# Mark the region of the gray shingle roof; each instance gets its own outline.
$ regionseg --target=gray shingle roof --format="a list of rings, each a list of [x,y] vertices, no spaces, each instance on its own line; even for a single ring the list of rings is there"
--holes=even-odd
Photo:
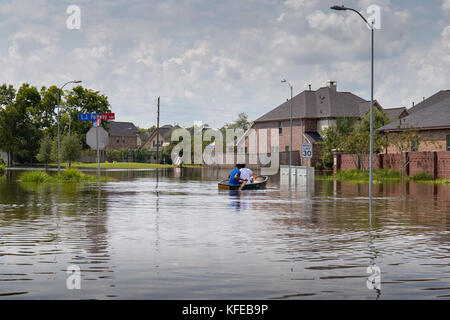
[[[395,131],[401,128],[428,129],[446,128],[450,128],[450,97],[446,98],[448,99],[440,100],[439,102],[432,104],[429,102],[423,107],[404,118],[396,121],[385,126],[379,129],[381,131]]]
[[[401,115],[405,112],[407,112],[407,108],[405,107],[401,107],[397,108],[393,108],[385,109],[384,110],[389,117],[395,120],[399,119]]]
[[[418,104],[408,110],[409,114],[411,114],[415,112],[417,112],[437,103],[438,103],[446,99],[450,98],[450,90],[442,90],[437,93]]]
[[[322,142],[323,140],[319,133],[315,132],[305,132],[304,135],[310,143],[315,143]]]
[[[314,91],[304,91],[293,98],[293,118],[305,118],[348,117],[358,117],[366,113],[371,103],[349,92],[339,92],[328,87],[324,87]],[[290,119],[290,100],[281,105],[254,121],[259,122]]]
[[[122,122],[110,121],[107,126],[108,128],[109,134],[112,136],[135,136],[140,133],[138,129],[133,123],[129,122]]]

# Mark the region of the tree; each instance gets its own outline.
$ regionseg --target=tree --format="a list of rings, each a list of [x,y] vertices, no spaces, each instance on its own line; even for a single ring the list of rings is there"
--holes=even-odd
[[[69,168],[71,167],[71,163],[75,161],[80,157],[82,149],[82,146],[77,136],[73,135],[68,135],[64,136],[61,142],[61,157],[63,161],[68,161],[69,163]]]
[[[232,123],[227,124],[223,127],[226,129],[242,129],[245,131],[247,131],[252,125],[252,123],[248,121],[248,115],[245,113],[241,113],[238,115],[238,119],[236,120]]]
[[[82,141],[82,145],[83,149],[89,149],[85,142],[85,136],[88,131],[92,127],[92,123],[88,121],[78,121],[78,114],[83,113],[111,113],[110,104],[107,97],[99,92],[79,86],[77,86],[63,96],[61,98],[61,104],[65,109],[65,113],[70,113],[72,121],[71,122],[71,135],[74,135],[78,137],[79,141]],[[69,117],[61,117],[61,123],[60,123],[62,134],[67,134],[69,125],[68,123]],[[56,123],[52,128],[52,132],[57,133]],[[106,121],[102,121],[102,125],[106,130]]]
[[[1,86],[0,87],[0,106],[6,106],[12,104],[14,100],[16,95],[16,91],[12,85],[8,85],[4,84]]]
[[[51,138],[47,135],[46,135],[41,139],[40,144],[40,148],[38,153],[36,157],[38,161],[45,164],[45,167],[47,171],[48,163],[51,161],[52,157],[52,142]]]
[[[321,133],[323,138],[323,142],[321,142],[322,150],[322,154],[321,158],[324,168],[332,168],[333,164],[333,150],[340,151],[344,150],[345,143],[347,139],[350,135],[354,129],[357,122],[357,118],[336,118],[336,124],[324,129]]]

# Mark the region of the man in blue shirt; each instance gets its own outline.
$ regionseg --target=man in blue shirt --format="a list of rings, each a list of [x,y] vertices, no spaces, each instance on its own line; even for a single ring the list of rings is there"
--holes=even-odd
[[[229,180],[228,184],[231,185],[241,185],[244,180],[240,178],[240,173],[241,175],[240,169],[243,167],[239,164],[236,164],[236,168],[235,168],[231,171],[229,176]]]

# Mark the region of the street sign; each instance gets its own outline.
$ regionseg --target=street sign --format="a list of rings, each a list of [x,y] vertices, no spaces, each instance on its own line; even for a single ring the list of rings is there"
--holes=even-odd
[[[90,113],[88,114],[79,114],[79,121],[92,121],[96,120],[99,115],[98,113]]]
[[[103,113],[98,116],[98,118],[101,120],[108,121],[115,120],[115,113]]]
[[[312,158],[313,154],[313,145],[310,143],[303,143],[302,146],[302,158]]]
[[[108,145],[109,141],[109,136],[107,132],[101,127],[97,127],[95,128],[91,128],[86,135],[86,141],[87,143],[92,149],[97,150],[97,132],[96,132],[98,129],[98,150],[102,150]]]

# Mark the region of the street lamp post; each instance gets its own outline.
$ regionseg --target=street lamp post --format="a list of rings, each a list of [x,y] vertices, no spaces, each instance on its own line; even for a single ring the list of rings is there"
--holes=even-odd
[[[77,84],[83,82],[79,80],[74,80],[66,83],[58,90],[57,99],[57,104],[58,112],[57,116],[58,134],[58,175],[60,172],[61,167],[60,158],[60,93],[66,85],[73,83],[73,84]]]
[[[285,79],[284,79],[280,82],[285,83],[287,83],[290,88],[291,97],[290,102],[290,139],[289,158],[289,184],[291,187],[291,176],[292,156],[292,146],[293,136],[292,132],[293,122],[293,97],[293,86]]]
[[[341,11],[352,11],[358,14],[364,21],[368,25],[371,30],[371,93],[370,116],[370,157],[369,161],[370,165],[370,179],[369,190],[370,206],[372,206],[373,190],[373,160],[374,138],[374,132],[373,123],[374,117],[373,113],[374,101],[374,30],[373,21],[371,25],[363,15],[358,11],[354,9],[343,6],[332,6],[331,9]]]

